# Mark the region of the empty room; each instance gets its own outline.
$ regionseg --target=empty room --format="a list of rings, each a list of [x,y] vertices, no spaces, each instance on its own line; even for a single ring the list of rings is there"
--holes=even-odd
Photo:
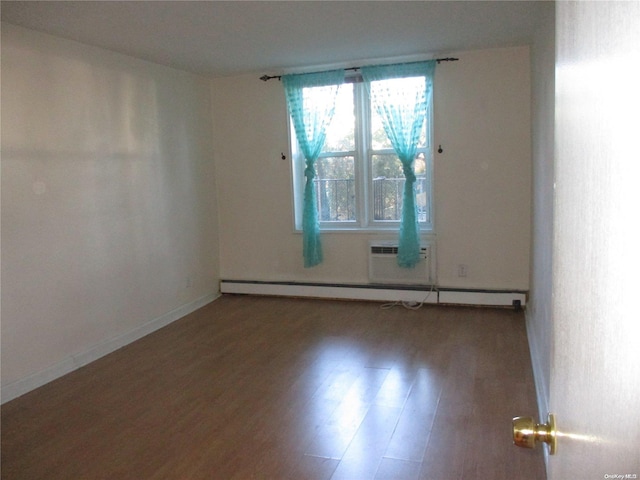
[[[640,75],[640,2],[466,1],[2,1],[1,61],[1,316],[1,479],[498,479],[568,479],[639,478],[640,328],[633,312],[640,258],[632,229],[640,200],[636,146]]]

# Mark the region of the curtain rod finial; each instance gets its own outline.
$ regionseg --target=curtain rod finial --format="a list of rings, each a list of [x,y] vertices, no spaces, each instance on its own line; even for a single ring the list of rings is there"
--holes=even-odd
[[[272,79],[276,79],[281,80],[282,77],[279,75],[270,76],[265,74],[259,79],[265,82]]]
[[[437,63],[439,64],[444,61],[448,62],[451,61],[456,61],[460,60],[458,58],[448,57],[446,58],[440,58],[436,59]]]

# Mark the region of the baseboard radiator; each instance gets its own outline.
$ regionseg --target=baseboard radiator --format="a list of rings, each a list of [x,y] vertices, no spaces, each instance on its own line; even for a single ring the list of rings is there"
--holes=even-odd
[[[439,304],[490,306],[522,308],[526,303],[527,292],[518,290],[495,290],[439,288],[433,285],[394,285],[372,284],[337,284],[293,282],[279,282],[236,280],[225,279],[220,282],[220,289],[222,294],[237,294],[300,297],[390,302],[399,301]]]
[[[526,291],[512,290],[491,290],[444,288],[437,287],[436,270],[436,243],[433,238],[422,238],[421,243],[420,260],[414,268],[402,268],[397,265],[398,241],[371,240],[368,251],[369,271],[367,284],[341,284],[238,280],[221,280],[221,293],[299,297],[307,297],[356,300],[367,300],[387,302],[414,302],[421,303],[513,307],[518,309],[526,304]]]

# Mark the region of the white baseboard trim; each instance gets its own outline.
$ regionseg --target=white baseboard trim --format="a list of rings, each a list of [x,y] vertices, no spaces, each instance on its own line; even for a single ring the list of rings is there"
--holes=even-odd
[[[519,301],[521,306],[526,305],[526,294],[522,292],[502,292],[480,291],[461,291],[447,290],[439,292],[439,303],[443,304],[464,305],[491,306],[513,306],[513,301]]]
[[[322,298],[356,300],[389,301],[396,301],[467,305],[496,306],[513,306],[513,301],[519,301],[522,307],[526,302],[526,293],[519,291],[489,291],[439,290],[430,286],[416,287],[374,285],[360,285],[309,284],[290,282],[265,282],[255,281],[221,280],[221,293],[280,296]]]
[[[12,400],[90,363],[151,333],[185,316],[215,300],[219,297],[219,293],[212,293],[199,298],[127,332],[118,336],[97,344],[85,351],[68,357],[44,370],[2,386],[1,397],[2,404]]]
[[[356,300],[422,302],[427,303],[437,303],[437,291],[431,291],[430,286],[423,289],[413,289],[409,290],[384,287],[367,288],[360,286],[320,285],[283,283],[249,282],[221,281],[221,293],[278,296],[301,297]]]

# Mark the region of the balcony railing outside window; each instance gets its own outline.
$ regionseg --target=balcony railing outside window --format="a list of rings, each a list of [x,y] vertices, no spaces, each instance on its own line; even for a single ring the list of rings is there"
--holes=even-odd
[[[320,221],[328,222],[356,221],[355,196],[355,181],[351,179],[321,179],[315,178],[317,205]],[[405,178],[392,178],[380,177],[373,179],[373,220],[399,222],[402,215],[402,200]],[[419,222],[427,222],[426,187],[426,176],[417,176],[416,187],[416,196]]]
[[[315,178],[318,213],[320,221],[355,221],[355,183],[354,179],[319,179]]]

